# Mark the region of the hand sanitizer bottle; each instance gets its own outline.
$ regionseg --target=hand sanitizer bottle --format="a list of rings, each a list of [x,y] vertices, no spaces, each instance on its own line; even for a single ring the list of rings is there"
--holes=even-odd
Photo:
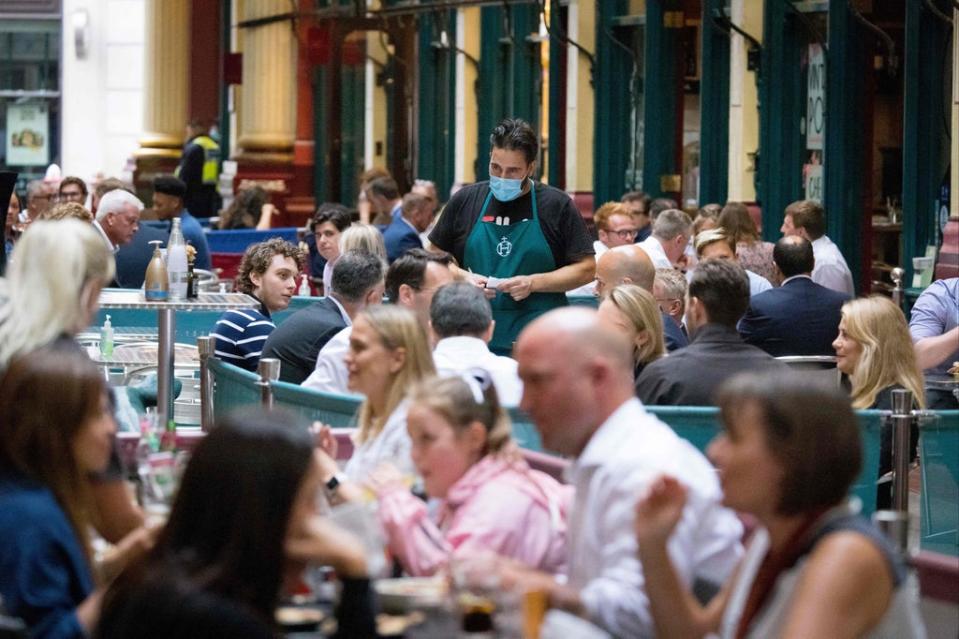
[[[100,340],[99,347],[101,355],[104,359],[108,359],[112,356],[114,344],[114,334],[111,322],[111,316],[108,314],[100,332]]]

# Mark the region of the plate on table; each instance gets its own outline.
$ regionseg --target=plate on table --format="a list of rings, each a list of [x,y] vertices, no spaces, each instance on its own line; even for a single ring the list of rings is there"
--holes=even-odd
[[[423,578],[412,577],[408,578],[388,579],[377,580],[374,585],[383,612],[402,614],[420,608],[429,608],[441,605],[447,597],[448,589],[446,581],[441,578]]]

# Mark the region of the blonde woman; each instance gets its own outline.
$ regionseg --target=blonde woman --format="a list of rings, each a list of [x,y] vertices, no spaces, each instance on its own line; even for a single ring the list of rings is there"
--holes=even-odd
[[[838,337],[833,343],[837,358],[837,367],[850,378],[852,406],[856,409],[872,409],[891,410],[892,390],[903,388],[911,392],[917,405],[921,408],[925,406],[923,377],[917,363],[906,320],[901,310],[888,298],[881,295],[851,300],[842,306]],[[884,426],[881,438],[879,477],[891,470],[891,431]],[[889,484],[880,484],[877,499],[877,508],[889,508],[890,502]],[[911,444],[914,454],[918,433],[914,425]]]
[[[382,233],[374,226],[369,224],[354,223],[340,234],[339,243],[339,253],[342,254],[348,251],[359,251],[379,256],[385,263],[387,260],[387,253]]]
[[[633,354],[635,371],[633,376],[638,377],[646,365],[666,354],[664,339],[662,314],[653,295],[644,289],[634,285],[621,285],[612,289],[607,297],[599,306],[598,314],[600,321],[612,329],[620,332],[628,338],[634,347]]]
[[[0,371],[15,356],[52,343],[62,337],[72,337],[89,326],[97,310],[100,290],[114,278],[115,266],[113,255],[91,224],[71,219],[53,221],[42,220],[32,223],[18,242],[16,255],[10,264],[4,286],[0,293]]]
[[[379,497],[379,515],[391,552],[411,575],[433,575],[453,558],[475,558],[491,552],[540,570],[556,573],[564,562],[566,521],[564,490],[558,482],[542,472],[531,470],[512,445],[510,420],[500,405],[488,372],[478,369],[464,375],[428,380],[416,385],[411,394],[406,426],[412,441],[411,456],[429,497],[438,500],[434,518],[429,515],[426,503],[412,494],[395,469],[379,468],[368,482]]]
[[[358,427],[353,455],[344,468],[345,477],[340,477],[335,463],[336,451],[335,441],[324,428],[320,446],[330,455],[322,457],[328,487],[333,492],[346,477],[353,482],[364,481],[382,462],[390,462],[406,475],[413,474],[413,464],[410,458],[410,440],[406,428],[406,417],[408,408],[407,393],[413,384],[436,374],[425,331],[412,312],[400,306],[371,306],[358,315],[353,323],[348,351],[345,357],[349,390],[366,396],[357,414]],[[343,496],[347,496],[348,490],[344,485]]]

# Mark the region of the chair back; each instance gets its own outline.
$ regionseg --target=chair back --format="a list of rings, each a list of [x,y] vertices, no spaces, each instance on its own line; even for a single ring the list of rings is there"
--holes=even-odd
[[[512,434],[513,438],[520,447],[527,450],[538,451],[543,451],[540,435],[530,417],[516,407],[510,407],[506,409],[510,418],[512,425]]]
[[[207,363],[209,373],[212,378],[213,411],[215,420],[219,420],[229,412],[245,407],[262,405],[262,391],[259,375],[211,356]]]
[[[319,421],[334,428],[344,428],[356,426],[356,414],[364,398],[356,395],[343,395],[319,391],[282,381],[271,382],[274,406],[302,416],[311,421]]]
[[[936,411],[940,419],[930,422],[921,420],[919,446],[922,491],[920,528],[921,532],[920,544],[922,549],[955,556],[959,555],[959,410]]]
[[[842,374],[836,366],[836,356],[827,356],[815,355],[813,356],[780,356],[775,359],[786,364],[794,371],[799,373],[802,377],[811,381],[825,382],[837,386],[841,385]]]

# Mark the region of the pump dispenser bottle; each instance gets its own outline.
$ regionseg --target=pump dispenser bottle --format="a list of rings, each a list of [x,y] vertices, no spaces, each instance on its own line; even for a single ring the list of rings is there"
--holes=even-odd
[[[168,301],[168,282],[167,269],[160,250],[161,240],[154,240],[149,243],[155,245],[153,255],[149,263],[145,274],[144,287],[145,300],[149,301]]]

